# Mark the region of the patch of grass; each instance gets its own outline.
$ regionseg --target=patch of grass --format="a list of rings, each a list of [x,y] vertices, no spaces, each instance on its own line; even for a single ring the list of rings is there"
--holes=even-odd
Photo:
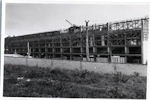
[[[18,66],[12,65],[5,65],[4,68],[4,93],[3,95],[7,97],[56,97],[77,98],[124,98],[145,99],[146,97],[146,77],[142,77],[137,73],[134,74],[136,75],[125,75],[119,72],[118,72],[114,74],[106,74],[100,73],[90,72],[86,70],[75,70],[59,69],[57,68],[53,69],[49,68],[33,67],[29,67],[16,65]]]

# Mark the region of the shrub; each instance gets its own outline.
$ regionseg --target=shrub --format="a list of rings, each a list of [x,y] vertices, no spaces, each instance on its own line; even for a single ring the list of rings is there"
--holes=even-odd
[[[114,73],[114,77],[113,78],[114,82],[121,82],[125,83],[132,77],[127,75],[120,73],[122,72],[116,72],[118,73]]]

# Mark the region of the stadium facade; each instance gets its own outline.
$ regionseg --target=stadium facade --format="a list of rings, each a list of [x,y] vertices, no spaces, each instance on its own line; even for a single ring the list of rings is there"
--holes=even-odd
[[[86,47],[86,41],[87,31],[88,33],[88,43],[89,55],[90,61],[98,62],[119,63],[127,63],[146,64],[147,62],[147,52],[148,32],[149,18],[143,18],[139,19],[127,20],[123,21],[103,24],[101,25],[94,25],[88,26],[88,28],[85,26],[73,26],[68,29],[64,31],[56,31],[46,32],[34,34],[19,36],[9,37],[5,38],[5,53],[8,54],[12,54],[16,53],[24,56],[29,55],[35,58],[59,59],[71,60],[75,60],[86,61],[87,54]]]

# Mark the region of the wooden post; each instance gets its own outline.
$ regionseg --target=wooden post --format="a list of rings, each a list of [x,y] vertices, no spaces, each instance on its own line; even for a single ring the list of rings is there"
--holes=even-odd
[[[88,25],[89,21],[85,21],[86,25],[86,58],[88,62],[89,60],[89,46],[88,39],[89,41],[88,36],[89,38],[88,31]]]

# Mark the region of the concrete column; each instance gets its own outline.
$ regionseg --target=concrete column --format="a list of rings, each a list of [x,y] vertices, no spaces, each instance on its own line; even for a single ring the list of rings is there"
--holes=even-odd
[[[142,64],[147,64],[147,51],[148,47],[147,49],[148,45],[148,34],[149,30],[148,27],[149,29],[149,24],[148,19],[143,20],[142,18],[141,23],[142,21],[141,25],[142,23],[141,37],[141,43],[142,57]]]
[[[97,55],[96,51],[95,38],[95,34],[93,32],[93,51],[94,57],[94,61],[96,61],[96,55]]]
[[[105,46],[104,36],[102,34],[101,39],[101,45],[104,46]]]
[[[60,46],[61,58],[62,60],[62,55],[63,51],[62,48],[62,37],[60,35]]]
[[[55,52],[54,48],[53,37],[52,40],[52,58],[54,58],[54,52]]]
[[[125,35],[125,39],[124,37],[125,43],[125,48],[124,46],[125,52],[125,54],[128,54],[129,53],[127,45],[127,40],[126,33],[124,33]],[[127,63],[127,56],[125,56],[125,63]]]
[[[111,62],[112,50],[111,49],[110,38],[109,33],[110,35],[110,26],[108,22],[107,24],[107,37],[108,41],[107,39],[108,46],[107,44],[108,57],[108,62]]]
[[[80,48],[81,56],[81,60],[83,60],[83,50],[82,37],[82,33],[80,31]]]
[[[89,21],[85,21],[86,23],[86,60],[89,61],[90,60],[89,57],[89,38],[88,29],[88,25]]]
[[[69,42],[70,48],[70,60],[72,60],[72,45],[71,34],[69,37],[70,41],[69,40],[70,44]]]

